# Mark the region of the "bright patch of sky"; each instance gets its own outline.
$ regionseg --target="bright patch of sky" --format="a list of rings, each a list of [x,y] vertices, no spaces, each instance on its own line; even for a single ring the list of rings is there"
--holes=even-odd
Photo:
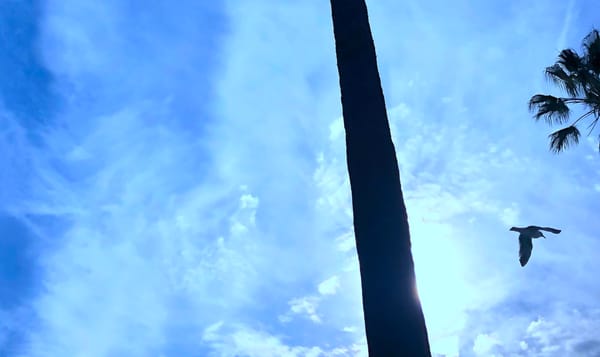
[[[0,356],[244,356],[269,357],[366,356],[358,266],[353,240],[351,209],[329,2],[313,0],[285,1],[250,0],[155,2],[107,0],[1,1],[0,7]],[[526,102],[536,92],[558,93],[542,76],[564,46],[578,49],[581,40],[598,22],[593,1],[395,1],[368,1],[380,67],[409,212],[419,290],[435,356],[599,356],[600,284],[592,272],[600,271],[599,209],[600,163],[595,135],[558,157],[548,151],[547,134],[553,129],[532,120]],[[526,268],[519,267],[517,235],[507,229],[532,224],[556,226],[564,232],[535,244],[532,257]]]

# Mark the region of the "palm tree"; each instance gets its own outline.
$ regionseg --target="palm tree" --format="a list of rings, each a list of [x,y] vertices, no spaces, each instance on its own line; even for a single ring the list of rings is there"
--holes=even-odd
[[[332,15],[346,139],[347,162],[351,186],[355,236],[361,276],[363,308],[369,355],[378,357],[399,356],[431,356],[424,318],[417,294],[407,214],[402,192],[396,155],[390,132],[385,103],[376,61],[376,56],[365,0],[331,0]]]
[[[571,111],[569,106],[573,104],[581,104],[584,110],[583,114],[576,119],[572,124],[550,134],[550,149],[557,154],[573,144],[577,144],[581,134],[577,126],[581,120],[589,117],[593,118],[588,126],[588,136],[592,133],[600,117],[600,36],[598,31],[594,29],[583,39],[583,51],[581,55],[569,48],[561,51],[555,64],[545,69],[545,73],[548,79],[561,88],[567,93],[568,97],[557,97],[550,95],[538,94],[533,96],[528,103],[531,111],[535,112],[534,118],[538,120],[543,117],[549,124],[563,124],[568,123]]]

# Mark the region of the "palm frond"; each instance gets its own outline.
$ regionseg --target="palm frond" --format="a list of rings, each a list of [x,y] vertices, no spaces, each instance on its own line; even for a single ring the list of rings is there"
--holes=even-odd
[[[600,92],[599,94],[592,92],[585,96],[585,98],[581,98],[583,103],[593,109],[597,111],[600,111]]]
[[[572,145],[578,144],[580,135],[580,131],[578,130],[576,126],[571,125],[555,132],[549,135],[550,141],[550,150],[556,153],[559,153],[563,151],[567,148]]]
[[[588,111],[575,120],[572,124],[573,125],[577,125],[578,122],[587,117],[595,114],[595,111],[593,109]]]
[[[588,127],[588,136],[593,132],[600,120],[600,32],[594,28],[584,39],[582,45],[582,52],[578,53],[572,49],[565,49],[561,51],[555,63],[545,69],[546,78],[569,94],[565,97],[558,97],[540,94],[534,95],[529,102],[529,110],[534,113],[533,117],[536,121],[542,118],[549,124],[564,124],[569,120],[570,112],[570,105],[579,104],[584,107],[585,112],[568,126],[549,135],[551,151],[558,153],[570,146],[578,143],[581,134],[577,126],[584,119],[592,116],[592,120]]]
[[[597,124],[599,119],[600,119],[599,117],[595,117],[592,121],[588,126],[589,131],[587,135],[591,135],[591,134],[595,128]]]
[[[586,101],[589,103],[595,103],[596,106],[600,105],[600,100],[599,102],[600,94],[600,74],[596,74],[590,69],[586,79],[585,93],[588,100]]]
[[[588,67],[589,67],[596,76],[600,75],[600,35],[598,30],[594,29],[583,39],[583,44],[585,55],[584,57]]]
[[[563,98],[553,97],[555,96],[537,94],[532,97],[529,102],[529,111],[537,111],[534,115],[535,120],[539,120],[540,118],[544,117],[549,124],[556,123],[560,124],[565,123],[568,119],[570,111]]]
[[[584,63],[582,59],[574,50],[570,49],[562,50],[558,57],[557,63],[565,68],[568,72],[572,73],[576,73],[580,71],[584,67]]]
[[[561,65],[557,63],[545,69],[545,74],[548,79],[566,91],[569,95],[574,96],[578,96],[581,92],[581,83],[578,83],[575,76],[567,73]]]

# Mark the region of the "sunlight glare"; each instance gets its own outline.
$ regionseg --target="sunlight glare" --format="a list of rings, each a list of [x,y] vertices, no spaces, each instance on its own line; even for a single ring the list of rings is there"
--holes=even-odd
[[[465,256],[453,238],[452,229],[450,225],[433,222],[426,222],[411,222],[412,248],[415,264],[418,293],[423,309],[428,329],[432,351],[450,356],[458,355],[458,333],[463,329],[465,322],[465,314],[472,292],[464,279]]]

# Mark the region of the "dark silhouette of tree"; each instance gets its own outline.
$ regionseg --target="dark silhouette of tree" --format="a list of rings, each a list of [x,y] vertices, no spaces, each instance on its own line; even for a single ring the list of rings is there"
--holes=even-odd
[[[332,14],[345,129],[347,162],[351,186],[355,235],[361,275],[363,307],[369,355],[379,357],[404,356],[418,357],[431,355],[421,306],[417,295],[407,213],[402,192],[396,155],[390,132],[383,93],[377,66],[375,49],[369,23],[365,0],[331,0]]]
[[[548,79],[565,91],[569,97],[556,97],[551,95],[539,94],[533,96],[529,102],[529,109],[535,113],[533,117],[537,120],[544,118],[548,124],[565,124],[569,121],[571,104],[579,104],[583,105],[584,113],[571,124],[549,135],[550,141],[550,149],[558,154],[573,144],[577,144],[581,135],[578,125],[581,120],[590,117],[591,121],[587,128],[590,136],[600,118],[600,39],[599,32],[594,29],[583,39],[583,50],[581,55],[571,49],[562,50],[555,64],[545,69],[545,73]]]

